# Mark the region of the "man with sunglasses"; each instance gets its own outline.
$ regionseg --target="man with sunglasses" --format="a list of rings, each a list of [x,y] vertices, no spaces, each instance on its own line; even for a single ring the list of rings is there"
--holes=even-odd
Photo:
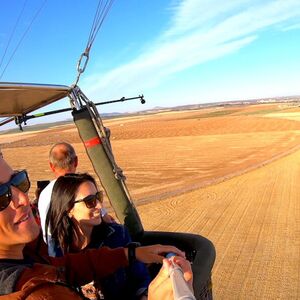
[[[0,157],[0,299],[56,299],[82,299],[81,295],[71,286],[88,282],[96,276],[100,278],[112,273],[120,267],[125,266],[136,259],[148,263],[164,261],[161,253],[173,252],[182,257],[184,253],[174,247],[158,245],[143,247],[134,247],[111,249],[105,247],[95,250],[88,250],[82,253],[70,254],[60,258],[51,258],[41,255],[41,252],[31,253],[31,257],[25,257],[24,252],[25,245],[36,239],[39,234],[40,230],[32,214],[27,193],[30,187],[30,182],[26,171],[14,172],[4,160]],[[149,290],[149,299],[171,299],[172,293],[171,283],[166,272],[161,272],[151,284]],[[180,263],[187,281],[193,279],[190,267],[184,259]],[[160,288],[162,282],[164,289]]]
[[[53,187],[58,177],[66,175],[66,174],[75,173],[78,165],[78,157],[76,154],[75,150],[71,144],[65,142],[61,142],[53,145],[49,152],[49,165],[56,179],[50,181],[48,185],[44,188],[40,194],[38,202],[38,208],[42,230],[43,231],[44,241],[46,241],[46,233],[45,226],[47,213],[49,209]],[[102,203],[101,213],[103,221],[109,223],[115,220],[108,214]],[[48,240],[50,240],[51,236],[48,231]]]

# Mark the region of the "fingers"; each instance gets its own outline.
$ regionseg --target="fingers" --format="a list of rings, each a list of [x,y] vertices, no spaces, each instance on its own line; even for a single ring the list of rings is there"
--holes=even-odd
[[[164,258],[165,258],[164,255],[171,252],[175,253],[177,256],[185,258],[185,253],[177,248],[173,246],[169,246],[163,245],[158,244],[158,245],[147,246],[141,247],[136,248],[136,258],[141,261],[145,263],[162,263]]]
[[[168,277],[169,277],[169,268],[171,268],[171,263],[169,259],[163,259],[162,264],[163,264],[160,270],[160,273],[163,275],[161,276]]]
[[[182,269],[183,273],[185,273],[187,274],[186,278],[187,276],[186,280],[188,280],[192,279],[192,270],[190,262],[184,258],[178,256],[174,256],[170,258],[163,261],[166,268],[168,268],[172,267],[172,263],[174,263],[180,267]]]
[[[174,253],[178,256],[185,258],[185,253],[174,246],[164,245],[154,245],[157,246],[158,252],[156,253],[165,254],[170,253],[170,252]]]
[[[189,261],[183,258],[178,256],[173,256],[175,257],[172,257],[173,262],[175,263],[181,267],[183,271],[191,271],[192,269],[191,270],[191,265]]]
[[[166,273],[168,277],[169,275],[170,268],[172,268],[172,264],[170,259],[165,259],[167,258],[163,259],[163,265],[161,269],[162,271],[163,269]]]
[[[187,284],[187,285],[192,292],[193,290],[193,275],[190,263],[185,259],[181,257],[175,256],[172,257],[168,259],[163,259],[163,265],[160,271],[160,276],[162,277],[164,276],[165,278],[169,277],[172,272],[176,269],[176,265],[180,267],[183,273],[183,277]]]
[[[193,285],[192,287],[193,281],[193,274],[190,262],[187,260],[183,258],[178,256],[175,256],[170,259],[182,269],[185,281],[187,282],[191,290],[193,291]]]
[[[154,249],[153,248],[154,252],[158,255],[155,255],[155,262],[158,263],[162,263],[164,258],[166,254],[171,252],[176,254],[177,256],[185,258],[185,253],[177,248],[173,246],[166,245],[162,245],[158,244],[159,245],[153,245]]]
[[[150,284],[149,287],[148,292],[148,300],[167,299],[174,299],[173,294],[173,290],[168,271],[168,266],[171,262],[166,259],[164,259],[162,267],[157,275]]]

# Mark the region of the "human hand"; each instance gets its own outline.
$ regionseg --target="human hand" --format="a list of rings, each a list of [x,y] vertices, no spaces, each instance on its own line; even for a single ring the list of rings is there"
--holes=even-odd
[[[193,291],[193,274],[190,262],[188,260],[178,256],[174,256],[169,259],[167,259],[165,263],[169,273],[169,275],[172,267],[173,269],[172,263],[174,263],[180,267],[183,273],[184,278],[188,285],[191,291]]]
[[[169,300],[173,300],[174,298],[172,282],[169,274],[172,268],[173,268],[172,263],[173,262],[180,266],[183,272],[184,278],[192,292],[193,290],[192,286],[193,282],[193,276],[191,266],[189,262],[185,259],[181,257],[176,256],[169,259],[163,259],[163,265],[158,274],[153,280],[150,284],[148,290],[148,300],[155,300],[160,299]]]
[[[106,213],[103,217],[102,215],[102,218],[103,222],[108,223],[116,223],[115,219],[110,215]]]
[[[152,280],[148,288],[148,300],[155,300],[160,299],[169,300],[174,299],[173,295],[173,291],[171,279],[170,280],[168,269],[168,263],[169,263],[167,259],[163,259],[163,265],[156,277]]]
[[[164,258],[164,254],[171,252],[175,253],[177,256],[186,258],[185,257],[185,253],[177,248],[173,246],[170,246],[157,244],[157,245],[146,246],[138,247],[135,249],[135,253],[136,259],[142,262],[147,263],[162,263]]]

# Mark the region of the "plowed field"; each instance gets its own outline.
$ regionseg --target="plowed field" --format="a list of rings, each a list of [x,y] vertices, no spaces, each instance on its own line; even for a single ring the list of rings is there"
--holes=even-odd
[[[105,125],[111,128],[111,140],[117,162],[127,177],[127,184],[143,221],[146,230],[156,230],[190,232],[204,235],[214,242],[217,252],[217,258],[213,271],[213,288],[215,299],[300,299],[300,206],[299,202],[300,158],[300,108],[273,104],[244,107],[224,108],[162,113],[106,121]],[[16,169],[27,168],[32,181],[32,197],[36,180],[51,179],[52,175],[48,167],[47,158],[50,145],[59,141],[67,141],[74,145],[79,157],[79,170],[94,173],[74,126],[69,125],[43,131],[4,135],[0,135],[0,146],[5,157]]]

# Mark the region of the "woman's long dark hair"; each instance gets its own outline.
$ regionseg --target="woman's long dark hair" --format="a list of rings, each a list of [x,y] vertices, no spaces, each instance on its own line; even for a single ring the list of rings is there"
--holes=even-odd
[[[72,220],[68,214],[73,207],[75,198],[79,187],[82,183],[89,181],[93,183],[97,187],[95,180],[93,177],[86,173],[77,174],[68,174],[64,176],[59,177],[54,184],[49,208],[46,219],[45,229],[47,233],[50,228],[51,238],[55,241],[55,245],[60,247],[63,253],[67,253],[70,252],[70,247],[72,246],[74,239],[77,235],[76,229]],[[48,235],[46,234],[47,242],[48,244]]]

